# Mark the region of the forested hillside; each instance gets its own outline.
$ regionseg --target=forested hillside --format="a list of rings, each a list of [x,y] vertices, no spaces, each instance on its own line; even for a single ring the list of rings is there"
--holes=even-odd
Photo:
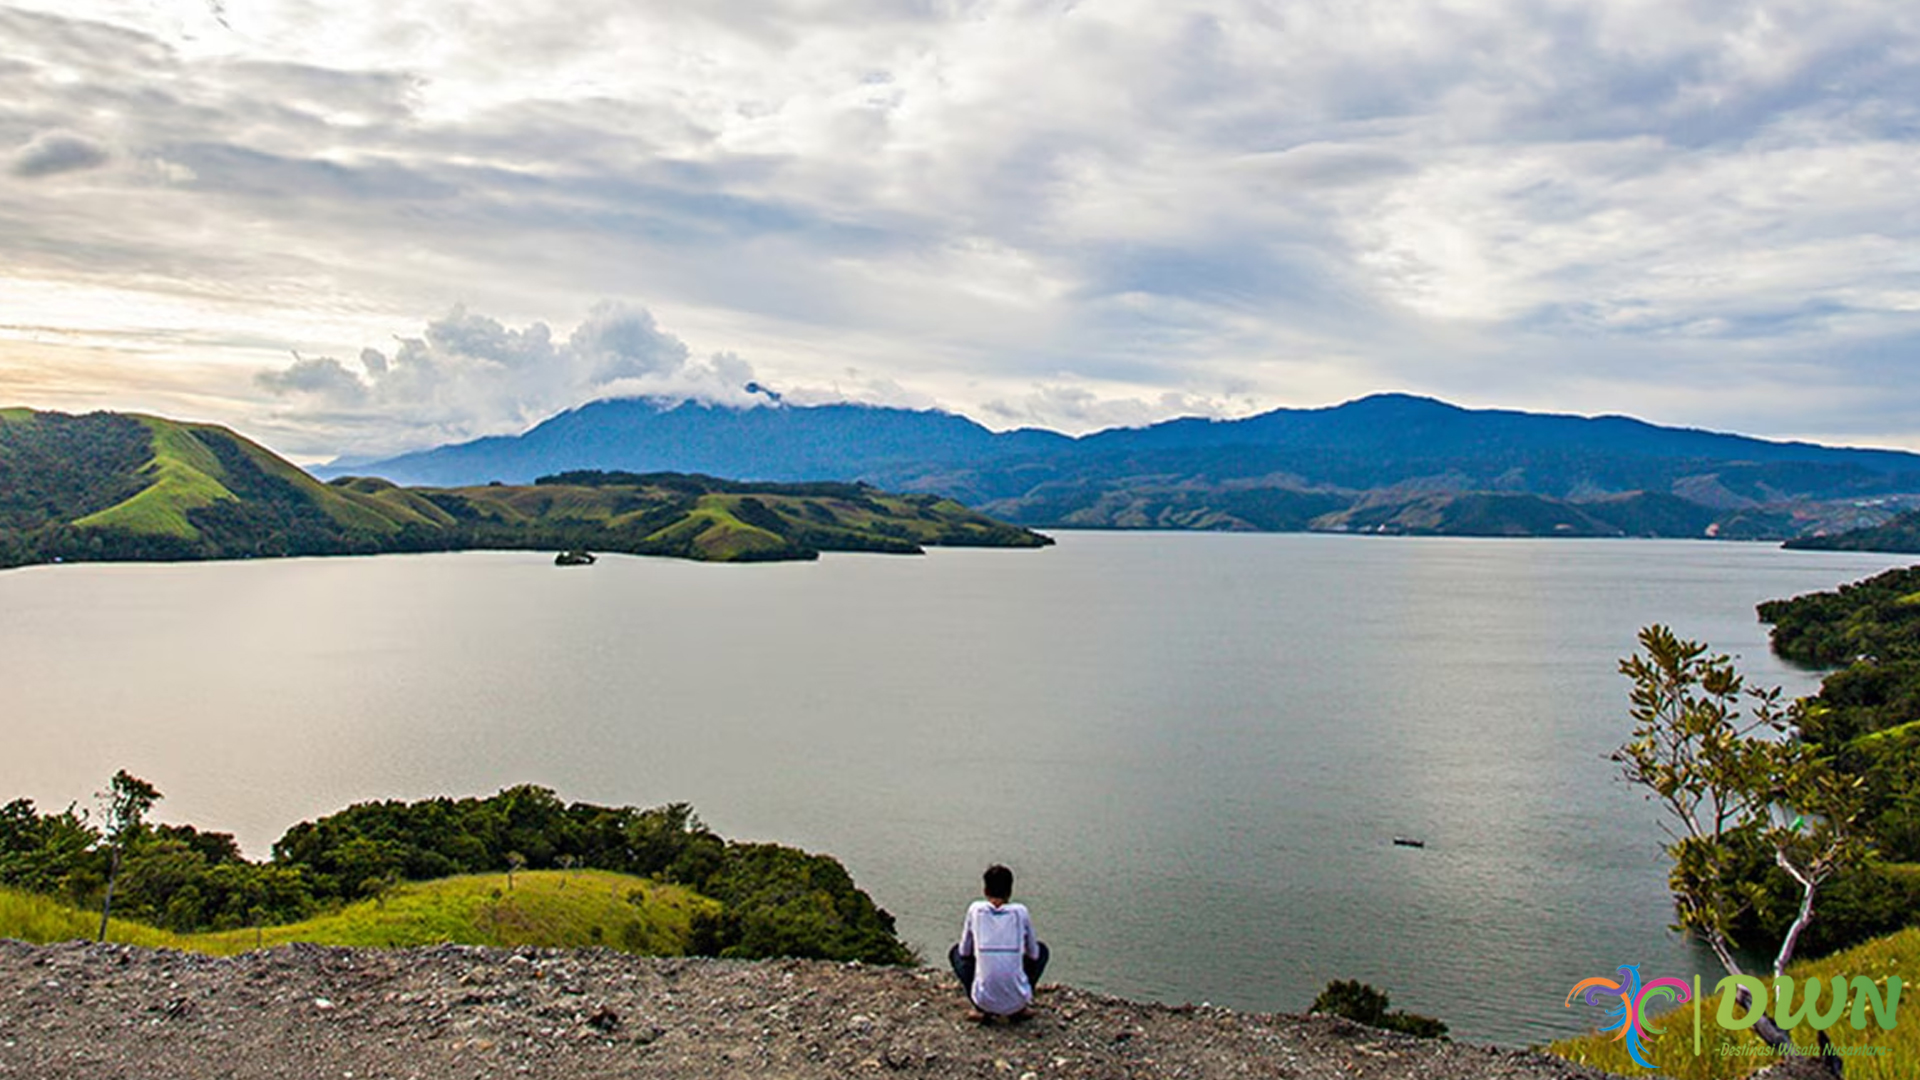
[[[1831,758],[1841,773],[1859,778],[1867,802],[1863,819],[1877,851],[1865,871],[1841,877],[1821,894],[1820,912],[1803,946],[1817,953],[1920,922],[1920,567],[1892,571],[1834,590],[1760,604],[1760,618],[1773,625],[1773,646],[1781,656],[1805,664],[1839,668],[1824,678],[1819,693],[1804,704],[1796,717],[1799,735]],[[1780,899],[1760,920],[1765,931],[1776,934],[1791,918],[1792,886],[1774,869],[1771,892]]]
[[[265,863],[244,859],[230,835],[183,826],[138,824],[122,837],[112,907],[117,916],[178,933],[268,926],[301,921],[369,898],[382,899],[402,883],[497,872],[508,882],[517,870],[599,870],[672,884],[713,902],[694,905],[684,944],[691,953],[735,957],[794,956],[897,964],[911,959],[888,913],[876,906],[836,859],[774,844],[729,842],[705,827],[685,803],[646,809],[563,802],[549,789],[523,784],[492,796],[364,803],[288,829]],[[98,911],[115,861],[114,846],[78,808],[42,813],[27,799],[0,805],[0,884]]]
[[[178,560],[472,549],[596,550],[720,561],[812,559],[825,550],[918,553],[927,545],[1038,547],[1051,541],[1025,529],[1009,526],[934,494],[895,496],[861,484],[741,484],[700,476],[579,472],[529,485],[411,489],[373,478],[343,478],[324,484],[260,446],[222,427],[110,413],[77,416],[15,409],[0,411],[0,567],[52,561]]]

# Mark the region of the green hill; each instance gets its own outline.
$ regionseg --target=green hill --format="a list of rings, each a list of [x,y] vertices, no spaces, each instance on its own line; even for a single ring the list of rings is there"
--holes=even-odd
[[[717,913],[720,905],[685,888],[629,875],[594,870],[517,872],[509,889],[505,873],[463,876],[395,886],[384,898],[355,903],[338,911],[296,923],[262,928],[196,933],[176,933],[118,919],[111,921],[108,937],[110,941],[223,955],[296,942],[343,946],[398,947],[451,943],[498,946],[576,947],[600,946],[649,955],[685,955],[695,913]],[[75,908],[54,897],[0,887],[0,936],[38,943],[95,938],[99,914]]]
[[[586,549],[720,561],[811,559],[823,551],[919,552],[927,545],[1037,547],[1051,541],[932,495],[897,496],[853,484],[746,484],[674,474],[574,473],[529,485],[407,489],[376,478],[343,478],[324,484],[273,453],[223,427],[104,412],[83,415],[0,409],[0,566],[56,561],[205,559],[471,549]]]

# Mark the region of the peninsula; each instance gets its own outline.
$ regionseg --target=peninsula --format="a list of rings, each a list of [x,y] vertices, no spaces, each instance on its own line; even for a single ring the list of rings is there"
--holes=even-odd
[[[826,550],[916,554],[928,546],[1041,547],[1052,540],[1024,528],[1007,525],[936,494],[893,495],[864,483],[749,483],[673,473],[568,472],[526,484],[405,488],[373,477],[344,477],[325,484],[261,446],[223,427],[106,411],[83,415],[0,409],[0,567],[59,561],[181,560],[490,549],[603,551],[727,562],[813,559]]]

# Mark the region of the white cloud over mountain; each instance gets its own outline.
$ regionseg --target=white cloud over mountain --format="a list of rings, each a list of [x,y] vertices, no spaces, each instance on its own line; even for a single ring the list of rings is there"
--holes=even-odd
[[[318,418],[335,429],[356,431],[353,452],[363,455],[520,431],[572,405],[602,397],[647,396],[689,398],[743,405],[766,401],[744,389],[754,379],[750,365],[727,353],[696,361],[683,341],[660,330],[647,310],[603,301],[562,341],[542,322],[514,330],[495,319],[459,307],[427,325],[422,336],[402,339],[390,353],[365,347],[353,366],[330,356],[296,357],[289,366],[259,373],[255,381],[279,401],[278,424]]]

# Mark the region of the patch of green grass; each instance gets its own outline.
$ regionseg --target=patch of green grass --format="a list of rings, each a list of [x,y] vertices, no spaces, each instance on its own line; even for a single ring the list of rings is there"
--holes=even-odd
[[[323,485],[331,497],[322,505],[330,505],[332,496],[351,504],[357,509],[376,516],[383,524],[372,531],[394,531],[412,524],[440,528],[450,527],[456,522],[452,516],[417,492],[402,488],[388,481],[371,478],[354,478]],[[329,510],[336,521],[342,520],[342,513]]]
[[[1902,979],[1902,1010],[1894,1031],[1883,1031],[1869,1015],[1864,1029],[1856,1030],[1850,1024],[1851,1012],[1826,1031],[1835,1047],[1875,1047],[1886,1051],[1876,1056],[1847,1056],[1845,1071],[1850,1080],[1910,1080],[1920,1069],[1920,1005],[1907,997],[1920,970],[1920,926],[1877,939],[1821,959],[1791,965],[1790,973],[1802,986],[1807,978],[1866,976],[1882,984],[1890,974]],[[1701,979],[1706,998],[1700,1005],[1702,1054],[1694,1055],[1694,1004],[1689,1002],[1651,1022],[1666,1029],[1663,1035],[1650,1035],[1644,1057],[1659,1068],[1658,1076],[1690,1080],[1723,1080],[1746,1075],[1778,1060],[1770,1056],[1720,1052],[1765,1045],[1750,1031],[1724,1032],[1714,1020],[1721,999],[1709,992],[1719,978],[1704,972]],[[1592,1033],[1583,1037],[1555,1042],[1547,1050],[1561,1057],[1627,1076],[1654,1075],[1634,1064],[1625,1047],[1610,1034]],[[1804,1022],[1791,1033],[1797,1044],[1812,1050],[1817,1035]]]
[[[34,418],[34,410],[22,407],[0,408],[0,423],[31,423]]]
[[[729,509],[726,496],[703,495],[685,518],[648,537],[648,543],[662,543],[686,548],[698,558],[718,562],[747,560],[789,550],[792,545],[783,537],[739,520]]]
[[[576,947],[600,946],[650,955],[684,955],[696,911],[717,911],[719,904],[684,888],[609,871],[551,871],[517,872],[509,890],[505,873],[466,876],[399,885],[382,900],[366,900],[303,922],[281,926],[183,935],[115,920],[109,931],[109,940],[223,955],[296,942],[355,947],[403,947],[451,943],[498,946]],[[38,942],[94,938],[99,918],[48,897],[0,889],[0,936]]]
[[[479,509],[503,521],[520,523],[587,522],[605,524],[616,516],[613,507],[621,495],[608,489],[563,485],[502,485],[450,489]]]
[[[792,547],[785,539],[769,531],[741,522],[728,516],[715,515],[710,525],[694,538],[694,548],[701,558],[716,562],[743,561],[785,552]]]
[[[0,937],[39,943],[78,940],[95,940],[99,929],[99,914],[81,910],[52,897],[0,887]],[[109,922],[108,940],[153,947],[180,948],[180,936],[163,930],[115,919]]]
[[[218,480],[224,473],[216,457],[184,426],[147,417],[135,417],[153,432],[154,457],[140,470],[153,478],[152,483],[129,499],[72,522],[77,527],[117,528],[133,533],[177,536],[187,539],[198,539],[199,531],[190,523],[186,512],[223,500],[232,500],[236,497]]]

